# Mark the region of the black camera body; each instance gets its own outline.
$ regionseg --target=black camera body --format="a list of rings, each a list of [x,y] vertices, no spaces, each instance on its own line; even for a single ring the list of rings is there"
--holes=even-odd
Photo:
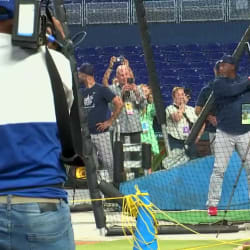
[[[40,31],[40,1],[36,0],[16,0],[16,1],[13,30],[12,35],[12,43],[17,46],[34,49],[38,48],[41,42]]]
[[[123,100],[125,100],[129,98],[130,96],[130,91],[125,91],[123,96]],[[134,82],[134,78],[127,78],[127,83],[129,84],[133,84]]]
[[[134,78],[127,78],[127,83],[129,84],[133,84],[134,82]]]
[[[14,23],[13,27],[12,36],[12,45],[19,46],[24,48],[33,49],[38,49],[41,45],[45,44],[47,39],[46,34],[47,21],[50,19],[46,15],[48,10],[47,9],[50,2],[49,0],[16,0],[15,5]],[[46,8],[46,13],[42,14],[42,9]],[[51,23],[51,28],[53,25]]]

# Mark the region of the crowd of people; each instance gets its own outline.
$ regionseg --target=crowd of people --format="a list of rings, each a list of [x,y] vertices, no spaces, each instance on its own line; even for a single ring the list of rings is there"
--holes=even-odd
[[[79,68],[79,78],[81,86],[81,92],[83,98],[81,102],[83,109],[87,110],[89,115],[89,128],[92,140],[97,149],[99,156],[104,168],[109,171],[109,178],[112,182],[113,176],[113,162],[112,149],[114,134],[118,131],[119,137],[123,144],[130,143],[148,143],[151,147],[152,159],[160,153],[159,144],[154,129],[154,123],[156,115],[156,111],[153,98],[153,94],[149,84],[135,83],[135,79],[133,71],[129,64],[129,61],[123,56],[117,57],[111,56],[108,67],[105,72],[102,81],[102,85],[94,81],[94,65],[87,63],[83,63]],[[188,105],[191,95],[191,90],[183,87],[175,87],[172,91],[173,104],[166,107],[166,119],[168,139],[171,151],[177,150],[181,150],[192,159],[197,158],[197,151],[195,146],[186,151],[184,148],[184,142],[191,130],[193,123],[197,120],[197,115],[196,108]],[[136,152],[127,153],[124,153],[125,160],[134,160],[141,156]],[[110,80],[111,73],[115,68],[115,76]],[[87,79],[91,79],[91,84],[87,84]],[[104,138],[104,131],[106,134]]]
[[[249,79],[242,80],[236,75],[237,69],[233,56],[225,55],[222,59],[216,62],[214,68],[214,72],[215,78],[201,89],[195,107],[188,105],[191,95],[191,90],[184,87],[177,86],[173,88],[172,93],[173,103],[166,107],[166,127],[170,152],[179,151],[188,156],[188,159],[194,159],[198,157],[197,150],[197,144],[204,133],[208,133],[210,149],[215,158],[214,168],[211,177],[207,203],[209,216],[217,216],[217,207],[220,199],[222,182],[230,157],[234,149],[237,150],[246,169],[249,186],[250,188],[250,155],[248,145],[250,141],[249,128],[241,123],[241,104],[248,101],[249,90]],[[117,118],[115,121],[107,123],[106,129],[110,128],[111,130],[118,126],[120,130],[121,139],[123,143],[147,143],[151,145],[152,156],[159,154],[159,145],[153,127],[153,121],[156,114],[152,91],[149,84],[135,84],[133,71],[130,66],[128,60],[124,57],[119,57],[112,56],[110,60],[109,65],[103,77],[103,86],[110,90],[114,96],[119,97],[119,109],[115,108],[114,102],[110,107],[110,115]],[[192,128],[212,92],[214,93],[215,99],[215,104],[209,113],[204,123],[199,132],[194,144],[186,148],[185,141],[189,135]],[[117,64],[115,77],[110,80],[110,76],[115,64]],[[112,169],[111,162],[108,169]],[[102,118],[100,122],[106,121]],[[93,107],[93,112],[97,107]]]

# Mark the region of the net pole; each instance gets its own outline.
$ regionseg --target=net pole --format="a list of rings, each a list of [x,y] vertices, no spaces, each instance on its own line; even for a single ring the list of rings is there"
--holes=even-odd
[[[80,108],[80,98],[78,76],[75,57],[73,44],[70,38],[70,34],[67,21],[63,0],[53,0],[55,11],[55,16],[60,22],[62,26],[65,36],[65,40],[62,41],[64,46],[63,51],[64,55],[69,59],[73,76],[73,83],[74,101],[71,112],[75,112],[77,113],[74,117],[74,119],[79,119],[79,120],[72,122],[72,131],[75,146],[79,154],[83,156],[84,162],[86,166],[87,180],[88,185],[91,199],[100,199],[101,197],[100,190],[98,186],[96,170],[98,168],[98,164],[97,155],[90,138],[88,127],[87,114],[79,112]],[[95,217],[96,227],[100,230],[101,234],[104,234],[106,223],[104,210],[102,205],[102,201],[92,201],[93,212]]]
[[[170,152],[170,149],[168,141],[168,139],[166,131],[166,121],[165,110],[162,97],[160,90],[158,77],[157,75],[155,63],[153,57],[153,53],[151,43],[151,39],[149,34],[148,27],[146,19],[145,8],[143,2],[143,0],[135,0],[136,14],[141,36],[142,45],[148,73],[149,77],[149,84],[152,90],[156,112],[157,119],[159,123],[161,125],[164,142],[167,154],[171,153]]]
[[[245,50],[247,45],[246,43],[250,41],[250,25],[245,32],[237,46],[232,55],[233,56],[235,60],[237,65],[239,64],[240,59],[242,56]]]

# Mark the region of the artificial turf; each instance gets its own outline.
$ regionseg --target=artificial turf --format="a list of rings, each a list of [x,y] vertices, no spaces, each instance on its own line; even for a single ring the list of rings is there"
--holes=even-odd
[[[159,242],[159,246],[157,250],[191,250],[197,249],[218,250],[232,250],[236,248],[244,243],[242,240],[231,242],[233,241],[227,241],[229,240],[222,242],[223,241],[195,240],[160,240]],[[93,250],[128,250],[133,249],[133,245],[127,240],[119,240],[115,241],[97,242],[93,244],[86,244],[78,245],[75,250],[86,250],[84,249]],[[149,249],[151,248],[146,248]],[[154,250],[156,249],[151,249]]]

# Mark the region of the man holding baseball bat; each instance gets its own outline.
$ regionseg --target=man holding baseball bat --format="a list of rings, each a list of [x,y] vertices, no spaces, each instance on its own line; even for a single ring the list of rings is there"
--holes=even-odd
[[[242,125],[241,120],[241,114],[242,104],[246,103],[250,101],[250,82],[249,78],[239,78],[236,73],[236,63],[234,58],[229,55],[225,55],[218,62],[218,71],[220,76],[216,78],[212,86],[215,98],[217,125],[216,135],[214,149],[215,159],[214,166],[210,181],[207,204],[208,210],[208,214],[211,216],[217,216],[217,207],[220,200],[224,175],[228,165],[231,156],[234,150],[238,152],[247,175],[248,187],[250,187],[250,154],[249,150],[250,132],[250,126]]]

